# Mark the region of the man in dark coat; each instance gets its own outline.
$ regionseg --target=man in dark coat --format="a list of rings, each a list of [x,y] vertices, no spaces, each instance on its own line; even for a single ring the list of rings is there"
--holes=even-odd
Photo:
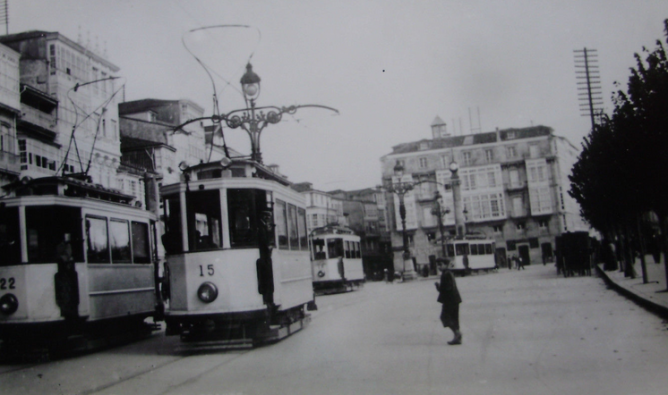
[[[450,263],[442,260],[439,264],[439,268],[442,272],[439,282],[434,283],[439,294],[437,301],[442,304],[442,309],[440,317],[443,327],[448,327],[454,332],[454,338],[447,344],[452,345],[458,345],[462,343],[462,336],[459,325],[459,305],[462,301],[458,291],[454,276],[450,269]]]

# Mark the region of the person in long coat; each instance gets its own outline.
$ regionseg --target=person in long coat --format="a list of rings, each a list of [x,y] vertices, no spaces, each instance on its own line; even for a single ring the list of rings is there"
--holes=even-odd
[[[462,336],[459,325],[459,305],[462,301],[458,290],[454,276],[450,269],[450,262],[439,262],[439,268],[442,272],[439,282],[434,283],[439,294],[437,301],[442,304],[442,308],[440,318],[444,328],[450,328],[454,334],[454,338],[447,344],[454,345],[458,345],[462,343]]]

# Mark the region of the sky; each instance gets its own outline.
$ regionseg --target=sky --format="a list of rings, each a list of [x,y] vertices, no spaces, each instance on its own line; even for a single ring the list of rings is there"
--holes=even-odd
[[[315,104],[336,108],[340,113],[305,107],[262,131],[261,148],[265,164],[278,164],[292,182],[311,182],[317,190],[372,188],[381,183],[380,158],[398,144],[431,138],[430,124],[439,115],[453,135],[541,125],[547,125],[579,147],[591,128],[590,119],[580,113],[573,50],[596,49],[605,111],[612,112],[611,93],[626,86],[635,55],[645,47],[655,49],[657,39],[665,40],[662,21],[668,17],[668,0],[339,0],[321,1],[281,0],[222,1],[218,0],[9,0],[9,34],[32,30],[56,31],[102,54],[119,68],[125,87],[125,99],[190,99],[205,108],[205,116],[213,114],[214,83],[221,113],[244,108],[239,82],[249,59],[262,81],[258,105],[281,106]],[[227,144],[248,154],[249,138],[241,129],[225,130]],[[189,51],[209,67],[212,81]]]

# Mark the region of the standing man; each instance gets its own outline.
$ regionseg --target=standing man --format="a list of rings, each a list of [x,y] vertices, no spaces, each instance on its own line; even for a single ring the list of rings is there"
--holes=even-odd
[[[458,291],[454,276],[450,269],[450,262],[442,259],[439,263],[439,268],[442,273],[439,282],[434,283],[439,294],[437,301],[442,304],[442,308],[440,318],[444,328],[448,327],[454,332],[454,338],[447,344],[452,345],[460,345],[462,342],[462,336],[459,325],[459,305],[462,301]]]

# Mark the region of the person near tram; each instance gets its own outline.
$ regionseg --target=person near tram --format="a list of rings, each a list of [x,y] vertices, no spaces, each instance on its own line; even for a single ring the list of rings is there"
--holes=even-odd
[[[434,283],[439,294],[437,301],[442,304],[440,319],[444,328],[450,328],[454,334],[454,338],[447,344],[452,345],[458,345],[462,344],[462,336],[459,324],[459,305],[462,301],[461,297],[458,291],[454,275],[450,269],[451,262],[447,258],[439,260],[439,269],[442,273],[439,282]]]

